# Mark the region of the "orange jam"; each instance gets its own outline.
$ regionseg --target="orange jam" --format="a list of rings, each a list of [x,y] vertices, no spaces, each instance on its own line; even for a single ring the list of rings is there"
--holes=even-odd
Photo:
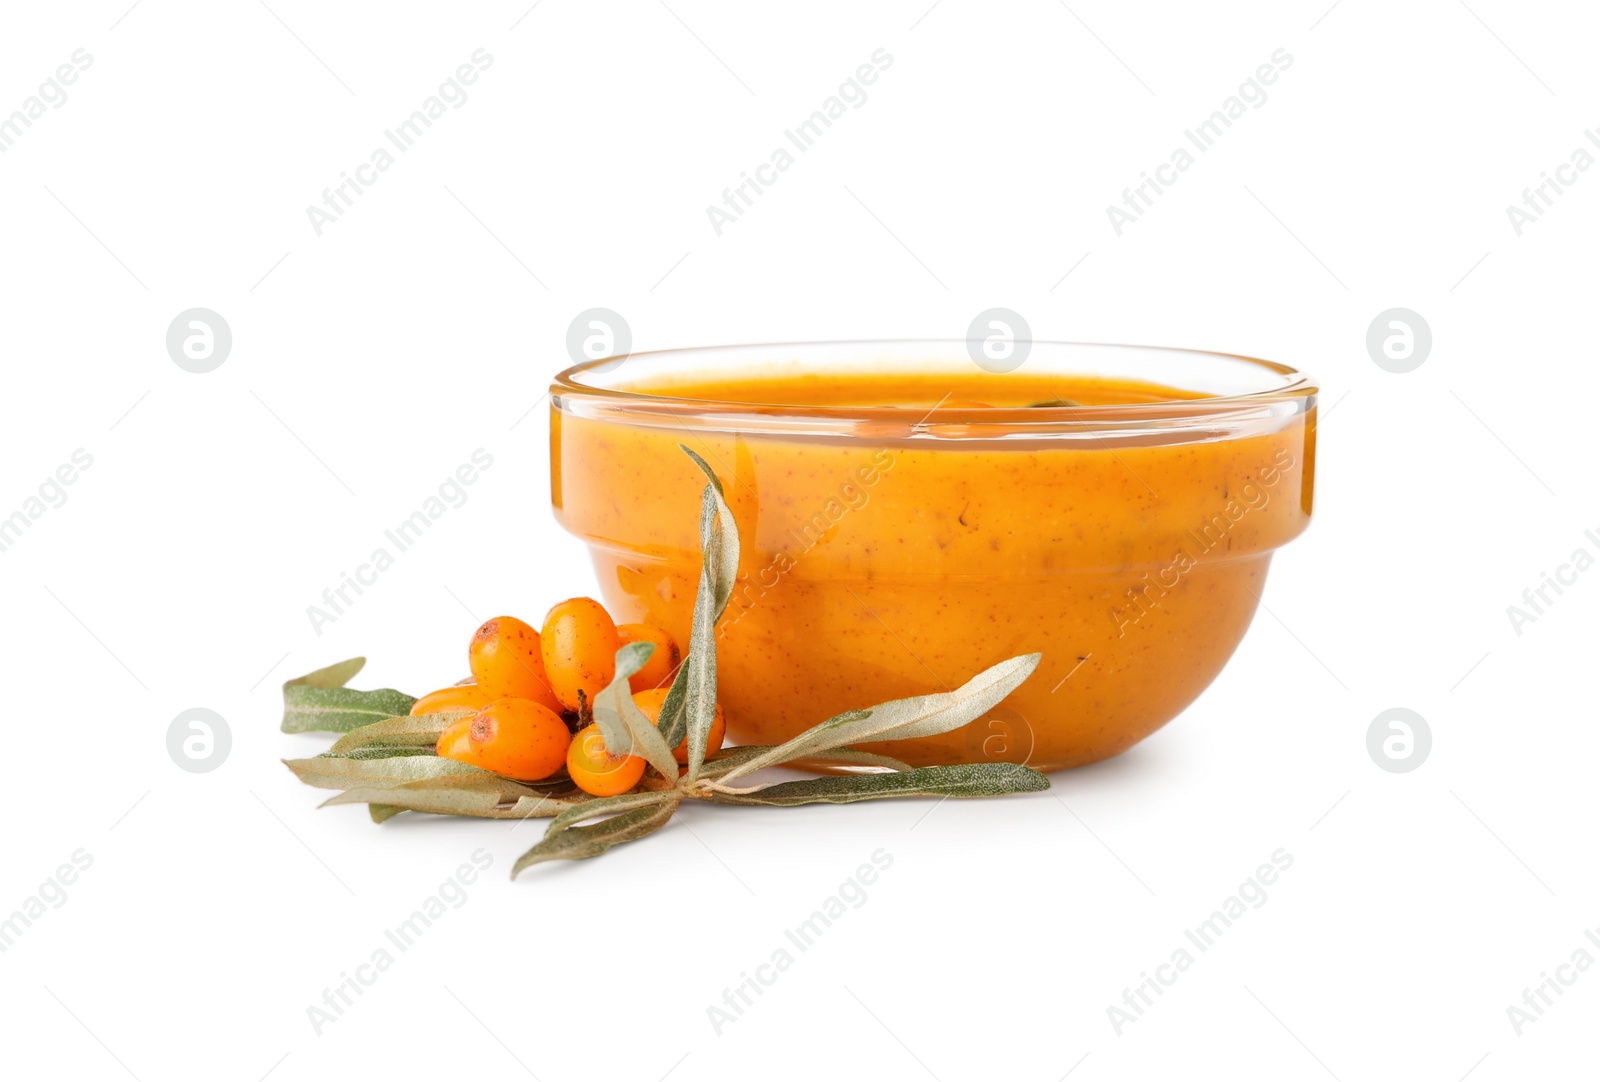
[[[628,384],[627,391],[690,401],[680,418],[631,410],[626,400],[602,412],[569,410],[558,400],[552,414],[553,503],[560,523],[589,544],[607,603],[619,620],[658,624],[686,644],[700,571],[699,510],[704,478],[678,447],[690,446],[717,470],[739,528],[740,581],[717,633],[720,697],[734,743],[775,744],[832,715],[891,699],[955,688],[984,668],[1017,654],[1043,652],[1038,671],[991,714],[945,736],[868,747],[919,765],[1011,760],[1050,770],[1094,762],[1126,749],[1174,717],[1209,685],[1244,634],[1264,588],[1272,551],[1305,530],[1311,512],[1315,411],[1308,408],[1256,428],[1202,420],[1176,433],[1141,424],[1116,407],[1144,402],[1205,409],[1210,399],[1195,392],[1128,380],[991,374],[974,371],[970,378],[833,374],[699,383],[661,379]],[[832,411],[828,432],[805,432],[809,413]],[[775,416],[794,423],[770,430],[762,422]]]

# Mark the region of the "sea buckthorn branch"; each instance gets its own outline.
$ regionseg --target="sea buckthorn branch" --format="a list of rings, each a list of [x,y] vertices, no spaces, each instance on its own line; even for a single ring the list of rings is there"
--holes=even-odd
[[[511,617],[497,617],[477,629],[468,652],[473,679],[417,699],[391,689],[356,691],[345,686],[365,665],[362,657],[341,662],[284,684],[284,732],[326,731],[342,734],[327,753],[285,763],[307,785],[338,790],[323,806],[365,803],[378,824],[403,811],[504,819],[549,818],[545,836],[516,862],[512,875],[545,861],[588,859],[660,830],[685,800],[780,807],[913,796],[980,797],[1047,789],[1049,779],[1024,765],[993,763],[915,768],[899,759],[853,746],[938,735],[980,719],[1033,673],[1042,655],[1027,654],[999,662],[953,691],[902,699],[832,717],[780,745],[722,748],[725,721],[717,699],[716,626],[736,586],[739,561],[738,531],[719,479],[703,458],[682,448],[707,478],[701,509],[702,564],[688,649],[667,690],[658,689],[678,656],[670,635],[645,625],[615,625],[598,602],[578,597],[553,607],[541,632]],[[776,767],[852,773],[761,785],[730,785],[758,771]]]

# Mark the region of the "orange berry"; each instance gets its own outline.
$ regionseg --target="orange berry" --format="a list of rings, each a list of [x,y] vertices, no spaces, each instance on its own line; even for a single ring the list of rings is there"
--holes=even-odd
[[[548,613],[539,642],[544,671],[556,698],[567,710],[580,710],[580,702],[592,703],[596,695],[611,682],[615,674],[615,654],[619,647],[617,628],[602,606],[590,598],[575,598],[557,604]]]
[[[470,746],[469,733],[472,716],[468,715],[457,719],[441,731],[436,743],[436,753],[441,757],[478,766],[482,765]]]
[[[667,688],[653,688],[648,690],[637,692],[632,696],[634,703],[651,722],[659,727],[661,710],[668,692]],[[715,708],[713,724],[708,734],[705,757],[711,757],[723,744],[726,728],[723,710],[719,702]],[[674,757],[679,764],[688,765],[688,741],[686,736],[673,751]]]
[[[493,700],[483,689],[475,685],[456,685],[429,693],[416,701],[409,712],[412,716],[463,710],[478,711]]]
[[[558,715],[539,704],[526,699],[500,698],[470,717],[460,720],[442,732],[435,749],[442,756],[471,764],[515,780],[534,781],[548,777],[560,768],[565,759],[570,733],[565,723]],[[465,723],[466,744],[463,748],[459,727]]]
[[[531,700],[557,713],[563,708],[551,691],[542,660],[540,635],[533,627],[516,618],[503,616],[488,620],[476,630],[469,646],[469,664],[476,683],[488,696],[488,701],[509,697]]]
[[[665,630],[644,624],[621,624],[616,627],[620,647],[637,642],[648,642],[654,645],[655,649],[644,666],[629,679],[630,689],[636,693],[661,686],[672,676],[678,665],[681,656],[676,641]]]
[[[574,783],[582,790],[594,796],[613,796],[628,792],[639,782],[647,764],[642,757],[629,754],[613,756],[607,749],[598,726],[591,724],[579,732],[572,740],[566,754],[567,769]]]

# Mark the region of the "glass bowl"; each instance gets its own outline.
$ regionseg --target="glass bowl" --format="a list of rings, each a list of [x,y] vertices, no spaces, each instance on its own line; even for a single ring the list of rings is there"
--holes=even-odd
[[[719,692],[733,743],[777,743],[830,716],[886,700],[955,688],[989,665],[1018,654],[1043,652],[1036,674],[989,715],[944,736],[867,747],[918,765],[1010,760],[1048,771],[1094,762],[1124,751],[1177,715],[1207,687],[1231,656],[1257,609],[1273,551],[1306,529],[1312,509],[1317,392],[1314,381],[1283,365],[1238,356],[1160,348],[1037,342],[1016,371],[1000,372],[964,340],[753,345],[643,353],[578,365],[558,375],[552,388],[551,497],[558,522],[589,546],[607,605],[619,621],[658,624],[686,645],[700,564],[698,525],[703,476],[678,446],[693,448],[718,472],[740,531],[740,581],[718,631]],[[1023,404],[1045,386],[1079,390]],[[1134,388],[1093,394],[1096,378]]]

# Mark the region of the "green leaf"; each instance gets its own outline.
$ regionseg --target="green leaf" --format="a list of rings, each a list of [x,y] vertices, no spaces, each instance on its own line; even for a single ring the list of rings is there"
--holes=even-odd
[[[412,697],[392,689],[360,691],[342,687],[325,687],[313,684],[291,683],[284,686],[284,714],[280,730],[287,733],[323,731],[344,733],[368,724],[407,714],[416,700]]]
[[[430,756],[436,754],[433,746],[403,745],[369,745],[342,752],[324,752],[321,757],[357,760],[372,760],[408,756]]]
[[[891,757],[862,751],[852,748],[838,748],[797,760],[786,761],[782,764],[784,768],[798,770],[816,770],[838,767],[873,767],[896,771],[908,771],[914,769],[911,765]],[[706,760],[700,776],[704,780],[718,780],[738,766],[769,753],[775,747],[770,745],[746,745],[723,750],[713,758]]]
[[[727,606],[737,582],[740,549],[736,522],[723,496],[723,488],[713,469],[697,454],[682,443],[680,447],[711,481],[703,492],[701,521],[702,569],[697,593],[687,657],[674,679],[660,711],[659,728],[668,747],[676,747],[686,738],[690,716],[701,717],[705,726],[698,743],[691,742],[690,763],[689,779],[697,778],[705,740],[714,716],[715,684],[715,626]],[[697,713],[690,713],[691,703]]]
[[[714,619],[720,619],[736,586],[740,552],[736,521],[725,498],[725,491],[719,478],[703,458],[684,444],[678,446],[689,456],[707,477],[714,492],[711,497],[715,510],[714,530],[708,535],[705,504],[703,500],[701,535],[703,563],[710,571],[714,589]],[[708,543],[708,536],[714,536],[719,543],[713,545]]]
[[[379,824],[406,810],[400,806],[377,803],[370,803],[368,807],[370,816],[373,822]]]
[[[724,749],[713,758],[704,761],[700,779],[717,779],[742,763],[773,750],[771,745],[747,745]]]
[[[440,734],[451,722],[470,715],[471,711],[451,711],[415,716],[407,715],[392,717],[361,726],[348,732],[334,743],[330,751],[337,754],[372,745],[407,745],[435,747]]]
[[[365,657],[356,657],[337,663],[285,682],[285,687],[302,685],[326,688],[343,687],[362,670],[366,662]]]
[[[325,807],[349,804],[380,803],[423,813],[494,818],[511,818],[515,807],[527,802],[530,807],[547,809],[544,814],[552,816],[573,806],[574,801],[549,795],[486,772],[473,775],[428,778],[397,786],[353,788],[328,799],[321,806]]]
[[[629,754],[641,756],[666,778],[676,783],[679,768],[671,750],[658,729],[642,712],[633,700],[629,680],[649,659],[655,648],[651,643],[642,642],[625,645],[616,652],[614,680],[596,696],[593,706],[594,721],[600,728],[607,749],[612,755]]]
[[[512,808],[501,810],[495,817],[509,819],[521,819],[537,817],[551,817],[577,797],[556,797],[552,801],[553,794],[543,794],[537,797],[522,796]]]
[[[388,788],[427,778],[461,774],[489,774],[478,767],[433,755],[416,755],[365,760],[339,757],[320,757],[283,761],[303,782],[314,787],[333,789],[345,789],[359,786]]]
[[[690,457],[707,478],[710,484],[715,488],[718,495],[725,497],[725,490],[719,477],[706,461],[696,452],[683,443],[679,443],[679,447],[686,455]]]
[[[954,691],[896,700],[861,711],[847,712],[811,728],[765,755],[752,759],[723,776],[723,784],[753,771],[838,747],[866,742],[917,738],[938,735],[974,721],[995,706],[1031,675],[1043,655],[1036,653],[1014,657],[985,670]]]
[[[793,806],[811,803],[846,803],[874,799],[921,796],[963,797],[984,797],[1048,789],[1050,784],[1046,776],[1030,768],[1011,763],[982,763],[914,769],[904,772],[848,775],[779,783],[748,793],[704,792],[708,799],[720,803],[747,805]]]
[[[556,816],[547,828],[547,836],[569,828],[592,819],[650,807],[668,800],[677,801],[682,797],[673,790],[659,790],[624,794],[610,797],[589,799],[571,806]]]
[[[814,770],[820,768],[849,767],[855,768],[874,767],[891,771],[906,772],[916,769],[909,764],[891,757],[850,748],[836,748],[826,752],[800,759],[786,761],[783,765],[787,769],[804,770]]]
[[[702,765],[708,736],[714,723],[717,692],[717,650],[715,626],[732,588],[738,561],[738,540],[731,513],[714,487],[708,485],[703,494],[702,535],[705,557],[693,615],[689,652],[681,670],[685,679],[683,709],[687,742],[687,783],[695,782]],[[731,568],[726,561],[731,549]]]
[[[600,855],[615,846],[653,833],[669,822],[682,799],[675,794],[669,794],[669,799],[658,804],[617,815],[593,825],[568,828],[548,835],[516,861],[511,874],[513,879],[529,866],[547,861],[588,859]]]

